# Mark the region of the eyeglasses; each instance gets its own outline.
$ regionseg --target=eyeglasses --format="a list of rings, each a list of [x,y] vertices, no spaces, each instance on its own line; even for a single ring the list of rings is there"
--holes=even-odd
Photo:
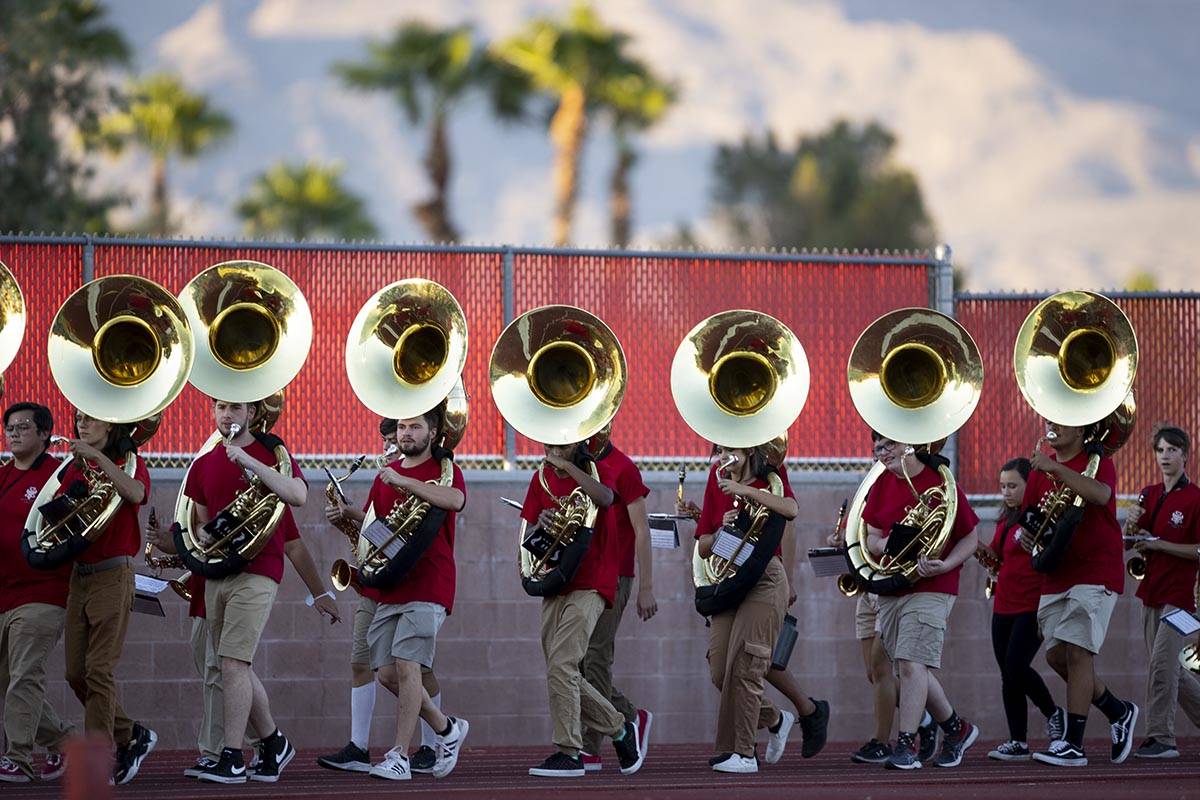
[[[23,422],[5,426],[4,430],[7,435],[13,435],[26,433],[34,429],[35,425],[29,422]]]
[[[899,445],[897,442],[889,441],[881,441],[875,444],[872,451],[874,455],[878,456],[890,451]]]

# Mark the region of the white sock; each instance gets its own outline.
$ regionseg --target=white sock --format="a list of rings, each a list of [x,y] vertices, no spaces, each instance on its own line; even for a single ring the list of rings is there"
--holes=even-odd
[[[437,735],[428,723],[423,718],[420,719],[421,739],[421,745],[435,749]],[[441,697],[440,692],[430,698],[432,703],[440,712],[441,708]]]
[[[368,749],[372,721],[376,697],[376,685],[375,680],[362,686],[353,687],[351,691],[351,741],[358,747],[364,750]]]

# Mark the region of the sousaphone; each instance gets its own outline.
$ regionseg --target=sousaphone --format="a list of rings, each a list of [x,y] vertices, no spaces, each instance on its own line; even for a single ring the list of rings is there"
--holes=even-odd
[[[27,320],[26,306],[21,288],[15,277],[4,264],[0,261],[0,397],[3,397],[3,375],[17,355],[22,342]]]

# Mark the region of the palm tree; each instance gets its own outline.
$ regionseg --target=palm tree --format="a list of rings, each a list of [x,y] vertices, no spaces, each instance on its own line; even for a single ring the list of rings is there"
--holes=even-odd
[[[555,150],[553,176],[555,207],[552,237],[555,245],[564,246],[569,243],[579,184],[579,167],[590,115],[598,106],[623,109],[632,101],[628,89],[632,77],[635,81],[640,64],[624,53],[630,40],[628,35],[608,28],[587,3],[579,2],[574,5],[564,21],[547,18],[534,19],[519,33],[499,43],[494,49],[497,56],[525,74],[535,89],[550,97],[555,105],[549,124],[549,135]]]
[[[424,163],[433,193],[428,199],[413,206],[414,217],[433,241],[457,241],[460,234],[449,212],[448,191],[453,161],[446,132],[449,112],[472,89],[480,88],[488,92],[494,112],[503,119],[514,118],[522,114],[522,102],[528,91],[523,78],[505,65],[491,58],[477,42],[471,26],[463,25],[447,28],[433,28],[417,20],[400,25],[389,40],[369,42],[365,61],[337,63],[333,69],[349,87],[392,92],[411,126],[428,119],[428,143]]]
[[[674,86],[663,81],[653,74],[649,67],[639,63],[636,70],[621,84],[619,102],[611,105],[613,131],[616,147],[616,158],[610,177],[609,188],[610,235],[612,246],[621,249],[627,248],[631,239],[632,227],[632,202],[629,184],[629,175],[638,157],[632,138],[638,132],[643,131],[658,122],[678,97]]]
[[[377,229],[365,211],[363,200],[344,186],[341,180],[342,166],[311,163],[294,164],[281,162],[256,176],[249,192],[236,206],[235,211],[243,221],[247,233],[254,236],[282,236],[295,241],[321,236],[338,239],[369,239],[377,236]]]
[[[210,106],[206,97],[190,92],[176,76],[159,72],[136,81],[129,87],[126,109],[108,114],[101,119],[95,142],[111,152],[120,153],[130,144],[137,144],[149,150],[153,160],[151,206],[147,227],[153,235],[166,236],[171,230],[167,177],[167,159],[174,154],[186,159],[194,158],[208,147],[231,133],[234,124],[228,116]]]

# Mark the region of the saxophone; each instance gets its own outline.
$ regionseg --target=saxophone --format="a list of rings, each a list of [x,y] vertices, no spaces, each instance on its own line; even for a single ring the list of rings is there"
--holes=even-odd
[[[340,478],[335,478],[326,466],[325,471],[329,479],[325,489],[328,506],[336,507],[339,503],[346,505],[348,501],[341,489],[340,485],[358,470],[366,460],[366,456],[359,456],[351,465],[346,474]],[[345,559],[337,559],[331,567],[330,578],[335,589],[342,591],[352,586],[357,587],[357,567]],[[360,530],[358,523],[344,516],[331,524],[348,538],[352,554],[357,553]]]

